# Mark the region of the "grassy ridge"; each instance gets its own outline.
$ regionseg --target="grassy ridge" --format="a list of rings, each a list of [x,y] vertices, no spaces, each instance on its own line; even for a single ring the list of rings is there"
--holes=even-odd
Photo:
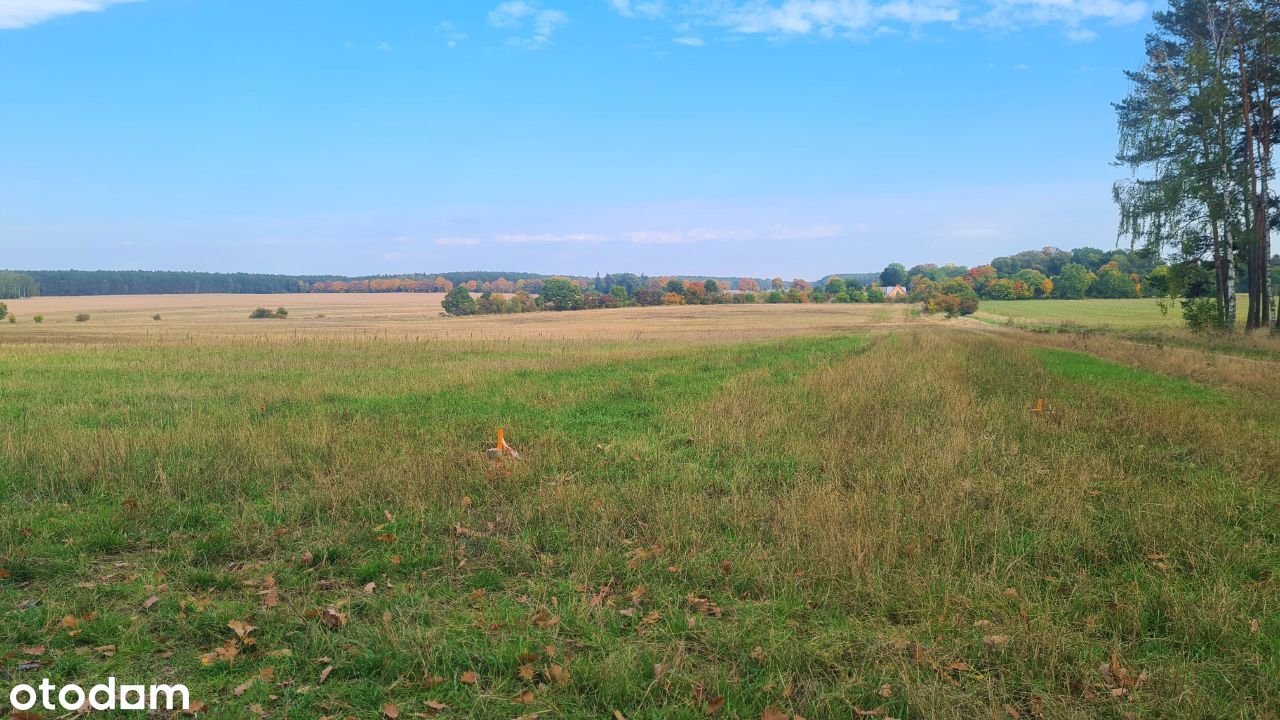
[[[1252,717],[1273,714],[1279,702],[1280,613],[1275,606],[1280,414],[1273,398],[1003,339],[925,328],[906,332],[703,347],[625,344],[568,349],[547,343],[300,341],[208,347],[21,348],[0,370],[0,415],[9,422],[0,446],[0,598],[5,669],[35,659],[59,683],[115,677],[184,681],[216,709],[243,716],[255,704],[272,717],[377,716],[387,701],[410,713],[447,703],[446,717],[507,717],[545,711],[557,717],[699,718],[723,701],[723,717],[758,716],[769,705],[817,719],[877,708],[895,717],[971,717],[1015,710],[1024,717]],[[482,455],[500,425],[526,460],[498,467]],[[231,662],[200,658],[233,640],[232,619],[258,626]],[[1027,412],[1035,397],[1047,397],[1049,414]],[[1230,419],[1223,430],[1202,428],[1208,417]]]

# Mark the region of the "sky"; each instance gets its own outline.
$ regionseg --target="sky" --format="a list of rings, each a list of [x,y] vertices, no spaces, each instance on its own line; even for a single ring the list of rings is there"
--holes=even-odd
[[[1154,3],[1138,0],[0,0],[0,268],[156,269],[362,275],[459,270],[502,270],[589,275],[612,272],[802,277],[878,270],[890,262],[976,264],[1026,248],[1115,247],[1117,214],[1109,190],[1127,171],[1112,165],[1116,144],[1113,104],[1128,91],[1123,69],[1139,67]]]

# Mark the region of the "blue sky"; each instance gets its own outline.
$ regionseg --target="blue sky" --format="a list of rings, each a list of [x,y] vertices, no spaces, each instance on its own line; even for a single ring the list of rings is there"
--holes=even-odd
[[[1113,103],[1127,91],[1122,69],[1138,66],[1153,4],[1140,0],[317,0],[0,0],[0,267],[206,270],[353,274],[482,269],[575,273],[635,272],[804,277],[879,269],[890,261],[977,263],[998,255],[1046,245],[1112,247],[1116,236],[1110,186],[1124,171],[1109,165],[1115,150]]]

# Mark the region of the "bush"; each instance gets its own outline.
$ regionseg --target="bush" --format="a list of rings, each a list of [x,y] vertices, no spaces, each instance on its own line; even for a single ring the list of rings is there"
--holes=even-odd
[[[33,321],[36,323],[42,323],[44,319],[44,315],[38,314],[33,317]]]
[[[275,312],[275,318],[287,318],[288,314],[288,310],[282,307],[278,307]]]
[[[250,313],[250,319],[271,319],[284,316],[276,314],[280,311],[273,311],[266,308],[259,307]]]
[[[161,315],[159,314],[155,314],[152,319],[155,321],[160,321],[161,319]]]
[[[1182,314],[1187,325],[1191,330],[1199,332],[1220,331],[1225,329],[1218,302],[1215,298],[1188,298],[1182,302]]]
[[[81,313],[76,315],[75,320],[77,322],[86,322],[90,320],[90,314]]]
[[[478,307],[476,301],[471,295],[470,291],[464,285],[457,285],[447,293],[441,305],[447,314],[455,316],[462,316],[476,314]]]
[[[4,319],[8,313],[8,309],[6,304],[0,301],[0,320]]]
[[[16,317],[12,315],[8,315],[8,319],[11,324],[16,323]]]

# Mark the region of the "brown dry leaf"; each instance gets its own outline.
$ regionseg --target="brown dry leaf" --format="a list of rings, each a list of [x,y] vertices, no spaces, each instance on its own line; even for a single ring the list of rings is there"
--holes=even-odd
[[[331,665],[327,665],[322,671],[319,678],[318,685],[323,684],[327,679],[335,667]]]
[[[402,560],[401,555],[394,555],[390,557],[391,564],[396,565],[401,564]]]
[[[1260,626],[1260,622],[1258,618],[1254,618],[1249,621],[1249,625],[1251,634],[1255,634],[1258,633]]]
[[[301,563],[305,565],[312,565],[315,560],[313,553],[309,551],[302,553],[300,559]]]
[[[750,653],[750,657],[754,660],[758,662],[762,662],[765,656],[762,646],[755,646]]]
[[[188,707],[183,712],[188,715],[195,715],[205,711],[208,707],[206,703],[202,701],[196,701],[190,703]]]
[[[983,637],[983,645],[991,648],[1000,647],[1006,645],[1009,640],[1008,636],[999,634],[995,635],[987,635]]]
[[[557,625],[559,622],[559,616],[552,615],[545,610],[540,610],[531,620],[533,624],[542,627],[549,627]]]
[[[569,679],[569,673],[561,665],[552,663],[547,670],[547,676],[553,684],[560,685],[564,685],[568,683]]]
[[[788,720],[787,716],[783,713],[774,705],[768,705],[761,714],[761,720]]]
[[[397,539],[396,533],[385,533],[377,536],[376,540],[383,543],[390,544],[395,543]]]
[[[965,671],[970,669],[967,663],[961,662],[953,662],[947,665],[947,669],[955,671]]]
[[[348,614],[340,612],[335,607],[327,607],[321,612],[319,616],[323,625],[332,629],[337,629],[347,624],[349,618]]]
[[[31,647],[22,647],[22,653],[24,654],[34,656],[42,656],[45,652],[45,648],[42,646],[33,646]]]
[[[251,688],[255,681],[255,677],[250,679],[233,689],[233,694],[237,697],[242,696],[245,692]]]
[[[1020,712],[1014,707],[1008,704],[1004,704],[1003,708],[1008,716],[1013,720],[1019,720],[1020,716]]]
[[[882,707],[876,708],[869,710],[865,710],[855,707],[854,710],[859,717],[877,717],[886,715],[886,709]]]
[[[726,560],[721,563],[720,568],[723,574],[727,575],[731,573],[732,567],[730,561]]]
[[[158,596],[152,595],[143,602],[142,605],[143,609],[149,609],[155,605],[159,600]]]
[[[438,675],[431,675],[424,678],[424,685],[429,688],[434,687],[441,684],[445,681],[443,677]]]
[[[376,582],[369,582],[363,587],[363,591],[367,594],[374,594],[377,587]]]
[[[114,657],[117,647],[113,644],[107,644],[109,645],[96,646],[94,650],[107,658]]]
[[[704,709],[705,714],[710,715],[720,712],[723,708],[727,698],[721,696],[709,698]]]
[[[459,681],[463,683],[473,685],[478,682],[478,675],[473,671],[466,671],[459,676]]]
[[[881,685],[879,689],[879,696],[886,699],[892,696],[892,689],[891,685],[886,683]]]
[[[468,599],[471,603],[479,600],[485,597],[486,593],[485,589],[481,588],[475,590],[468,594]]]
[[[391,720],[397,720],[400,715],[400,710],[394,703],[386,703],[382,708],[382,715]]]
[[[533,679],[535,672],[534,666],[531,664],[524,664],[519,667],[518,673],[521,679],[528,681]]]
[[[532,691],[528,690],[524,690],[518,694],[513,699],[514,702],[525,704],[530,704],[535,701],[535,697]]]
[[[228,621],[227,625],[245,645],[253,644],[249,635],[258,628],[238,620],[232,620]]]
[[[611,711],[615,720],[626,720],[626,717],[619,710],[615,709]]]
[[[0,579],[6,579],[12,577],[12,572],[4,568],[0,568]]]
[[[1013,599],[1018,597],[1018,592],[1014,587],[1009,587],[1004,590],[1004,596],[1009,599]]]

